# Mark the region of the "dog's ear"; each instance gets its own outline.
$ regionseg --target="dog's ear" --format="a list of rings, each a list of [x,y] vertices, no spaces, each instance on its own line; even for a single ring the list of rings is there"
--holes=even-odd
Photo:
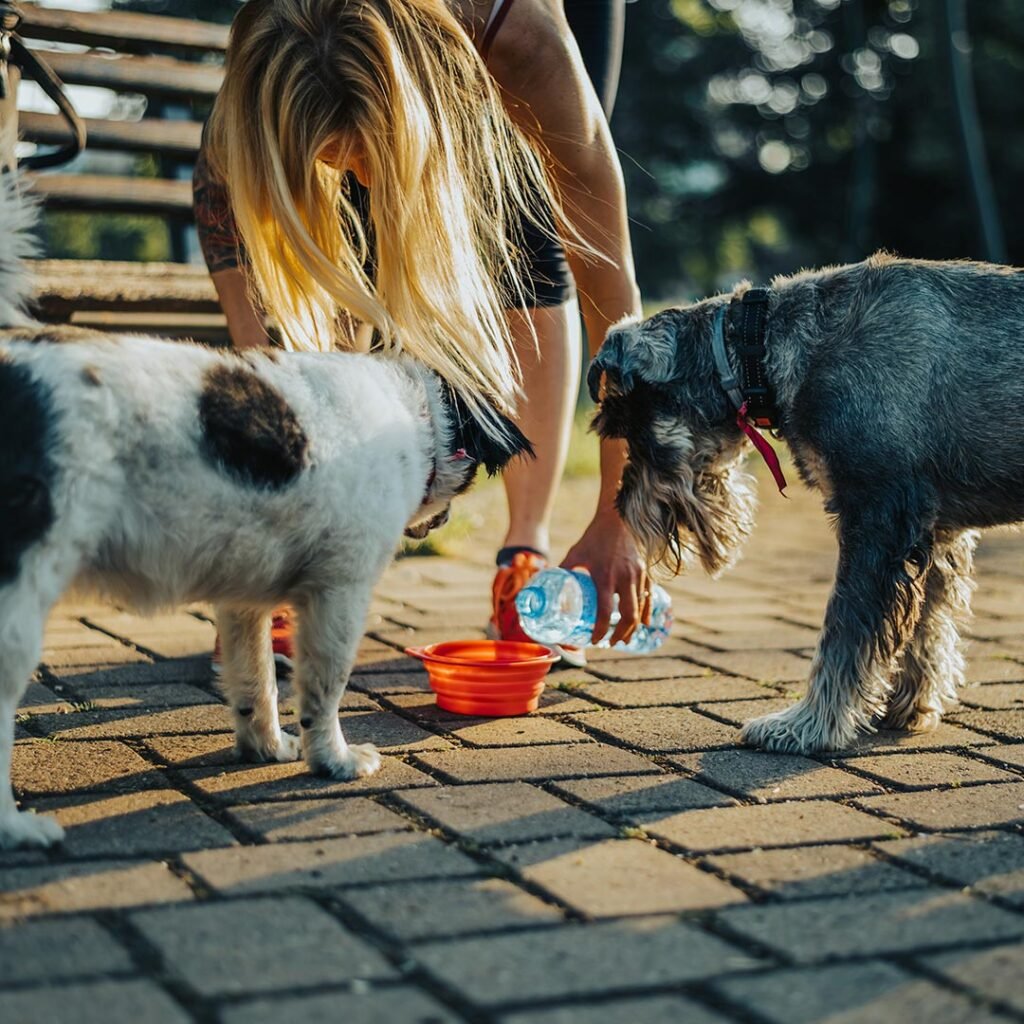
[[[641,323],[634,319],[624,320],[610,329],[603,344],[589,370],[587,380],[589,392],[595,402],[600,400],[602,378],[605,384],[605,394],[627,394],[640,383],[656,385],[670,383],[677,374],[677,325],[673,314],[683,311],[668,311],[656,315]]]
[[[453,447],[457,450],[462,449],[471,460],[485,468],[490,477],[502,471],[512,459],[521,456],[534,457],[534,450],[531,443],[511,419],[491,406],[487,423],[475,412],[458,392],[449,387],[445,387],[445,397],[451,411],[451,421],[453,432]]]

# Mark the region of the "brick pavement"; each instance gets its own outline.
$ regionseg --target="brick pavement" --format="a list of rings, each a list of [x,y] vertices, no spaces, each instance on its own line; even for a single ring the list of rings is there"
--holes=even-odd
[[[994,535],[983,542],[970,680],[962,709],[930,736],[880,735],[841,756],[775,757],[738,748],[737,724],[793,700],[807,671],[835,556],[823,516],[806,493],[784,504],[764,488],[762,520],[743,563],[721,582],[693,576],[672,583],[678,619],[673,640],[658,657],[631,660],[603,653],[588,670],[555,671],[537,716],[487,722],[438,711],[419,665],[400,654],[405,643],[479,634],[489,581],[486,551],[397,562],[381,581],[343,715],[350,740],[378,742],[387,757],[379,775],[349,785],[313,779],[298,765],[234,765],[228,721],[206,665],[214,631],[200,608],[148,620],[86,604],[64,604],[50,622],[43,661],[19,714],[13,781],[24,804],[58,815],[69,835],[58,851],[0,853],[0,1019],[5,1023],[122,1022],[405,1021],[561,1024],[649,1021],[867,1024],[930,1017],[939,1022],[1024,1021],[1024,541]]]

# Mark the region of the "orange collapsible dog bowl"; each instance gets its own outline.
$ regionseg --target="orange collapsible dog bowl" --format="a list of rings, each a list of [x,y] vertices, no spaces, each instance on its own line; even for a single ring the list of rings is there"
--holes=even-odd
[[[407,648],[406,653],[424,662],[438,707],[458,714],[492,717],[522,715],[536,710],[546,674],[559,657],[552,649],[537,643],[482,640],[465,640]]]

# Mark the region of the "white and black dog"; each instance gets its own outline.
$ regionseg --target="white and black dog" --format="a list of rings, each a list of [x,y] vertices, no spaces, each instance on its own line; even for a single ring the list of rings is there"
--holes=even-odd
[[[510,420],[498,417],[505,434],[497,440],[438,376],[409,359],[347,354],[234,353],[144,337],[97,334],[36,324],[25,313],[31,286],[21,258],[28,254],[33,213],[8,182],[0,184],[0,533],[0,847],[52,844],[63,836],[55,820],[16,810],[9,779],[15,708],[39,659],[47,613],[66,590],[81,587],[143,612],[197,600],[213,602],[222,644],[222,686],[233,715],[238,754],[257,762],[305,759],[312,772],[340,779],[370,774],[380,766],[372,745],[347,745],[339,726],[338,709],[365,623],[371,592],[405,530],[419,536],[446,519],[450,500],[469,486],[479,466],[493,473],[531,446]],[[268,624],[270,611],[284,602],[298,613],[296,676],[302,739],[281,732]]]
[[[740,466],[751,421],[774,430],[787,444],[804,481],[822,492],[839,536],[839,565],[805,697],[792,708],[748,723],[743,740],[768,749],[795,752],[842,749],[875,725],[916,729],[934,726],[955,700],[965,672],[958,628],[969,614],[973,553],[980,528],[1024,520],[1024,438],[1014,414],[1024,403],[1024,271],[979,263],[913,261],[880,254],[864,262],[778,279],[771,290],[739,287],[732,293],[613,328],[589,371],[591,392],[603,401],[595,424],[603,437],[626,438],[630,452],[618,506],[649,560],[677,570],[693,554],[711,574],[730,566],[752,526],[755,503],[751,479]]]

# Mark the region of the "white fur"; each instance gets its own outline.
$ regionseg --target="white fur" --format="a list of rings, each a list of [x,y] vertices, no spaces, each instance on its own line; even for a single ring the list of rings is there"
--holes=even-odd
[[[348,354],[223,354],[198,346],[130,336],[105,336],[62,344],[5,340],[0,333],[0,358],[26,369],[47,393],[48,420],[53,430],[53,527],[22,553],[16,578],[0,585],[0,847],[51,844],[63,835],[54,821],[17,810],[9,784],[14,709],[39,658],[46,614],[69,587],[83,588],[144,612],[197,600],[214,602],[222,638],[224,691],[233,714],[239,755],[261,761],[287,761],[304,755],[312,771],[340,779],[370,774],[381,764],[374,747],[347,745],[336,716],[362,632],[371,592],[407,525],[430,521],[440,513],[474,467],[451,461],[452,433],[438,378],[412,362]],[[207,370],[222,364],[249,370],[282,396],[309,440],[307,465],[292,482],[274,491],[242,482],[203,455],[198,403]],[[8,247],[0,261],[0,329],[31,324],[22,305],[30,287],[16,257],[27,252],[31,214],[8,187],[0,187],[0,230]],[[271,609],[287,601],[298,614],[296,685],[303,725],[301,741],[280,731],[267,625]]]

